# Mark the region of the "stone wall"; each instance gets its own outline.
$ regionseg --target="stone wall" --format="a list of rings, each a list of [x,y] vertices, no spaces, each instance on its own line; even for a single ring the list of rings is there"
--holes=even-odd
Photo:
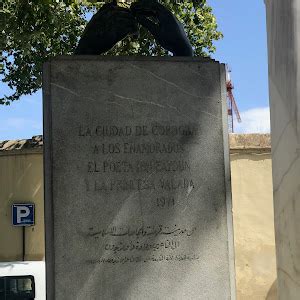
[[[231,135],[230,141],[231,151],[231,168],[232,190],[235,255],[237,298],[241,300],[276,299],[276,265],[274,233],[273,199],[272,194],[272,170],[270,142],[270,135],[266,134],[236,135]]]
[[[41,146],[37,147],[30,146],[30,148],[24,147],[25,143],[14,141],[10,141],[0,144],[0,238],[0,262],[13,261],[17,261],[22,260],[24,255],[25,260],[43,260],[44,256],[44,205],[43,196],[44,192],[43,185],[43,158]],[[35,226],[25,228],[24,253],[23,252],[23,239],[22,228],[12,226],[11,213],[11,207],[13,203],[35,203]]]

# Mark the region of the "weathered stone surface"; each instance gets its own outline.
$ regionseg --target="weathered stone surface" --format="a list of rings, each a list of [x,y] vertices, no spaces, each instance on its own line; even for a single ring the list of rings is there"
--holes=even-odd
[[[300,245],[299,241],[300,223],[300,187],[299,183],[300,173],[300,82],[299,78],[300,62],[300,2],[293,0],[280,0],[276,1],[266,0],[267,29],[268,37],[268,57],[269,79],[271,126],[273,183],[275,231],[276,247],[278,294],[278,300],[293,299],[298,299],[300,294]]]
[[[241,150],[249,151],[250,152],[255,151],[266,152],[270,152],[271,150],[271,139],[270,134],[231,134],[229,135],[229,139],[230,149],[231,153],[238,152]]]
[[[36,135],[38,136],[34,136],[30,139],[14,140],[10,140],[0,141],[0,151],[10,151],[14,150],[35,149],[41,149],[43,146],[43,137],[40,135]]]
[[[172,58],[121,58],[77,57],[56,59],[46,65],[44,74],[45,132],[46,225],[47,295],[49,299],[234,299],[231,209],[227,135],[222,131],[227,121],[226,109],[224,66],[211,60]]]

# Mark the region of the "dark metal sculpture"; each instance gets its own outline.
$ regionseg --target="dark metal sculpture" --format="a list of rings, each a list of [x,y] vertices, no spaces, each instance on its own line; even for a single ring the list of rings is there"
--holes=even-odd
[[[116,43],[125,38],[128,34],[132,34],[138,32],[138,27],[135,18],[130,10],[120,7],[114,2],[102,6],[100,10],[93,16],[87,25],[80,40],[75,52],[76,55],[97,55],[106,52],[112,48]]]
[[[172,53],[177,56],[193,56],[193,50],[191,45],[181,23],[177,19],[168,9],[161,4],[154,0],[140,0],[132,5],[131,9],[138,22],[143,26],[148,29],[161,46]]]
[[[144,26],[154,37],[161,46],[172,53],[177,56],[193,56],[193,49],[181,23],[177,19],[167,8],[160,4],[155,0],[140,0],[132,4],[130,9],[123,8],[118,6],[115,1],[104,5],[92,18],[88,24],[80,40],[77,48],[74,54],[81,55],[94,55],[106,52],[112,48],[115,44],[123,39],[130,34],[136,34],[138,30],[138,24]]]

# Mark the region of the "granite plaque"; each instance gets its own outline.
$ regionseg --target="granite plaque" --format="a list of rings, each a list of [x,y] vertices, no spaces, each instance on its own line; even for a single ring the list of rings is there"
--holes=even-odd
[[[159,299],[234,299],[234,280],[231,208],[225,77],[224,65],[209,59],[189,58],[153,58],[63,57],[52,60],[44,66],[45,194],[47,289],[47,299],[63,300],[74,299],[86,300],[91,299]]]

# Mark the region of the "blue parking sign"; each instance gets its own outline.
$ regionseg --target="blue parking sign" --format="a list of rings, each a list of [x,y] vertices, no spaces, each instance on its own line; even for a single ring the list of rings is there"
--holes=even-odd
[[[12,207],[12,221],[14,226],[30,226],[34,225],[34,204],[13,204]]]

